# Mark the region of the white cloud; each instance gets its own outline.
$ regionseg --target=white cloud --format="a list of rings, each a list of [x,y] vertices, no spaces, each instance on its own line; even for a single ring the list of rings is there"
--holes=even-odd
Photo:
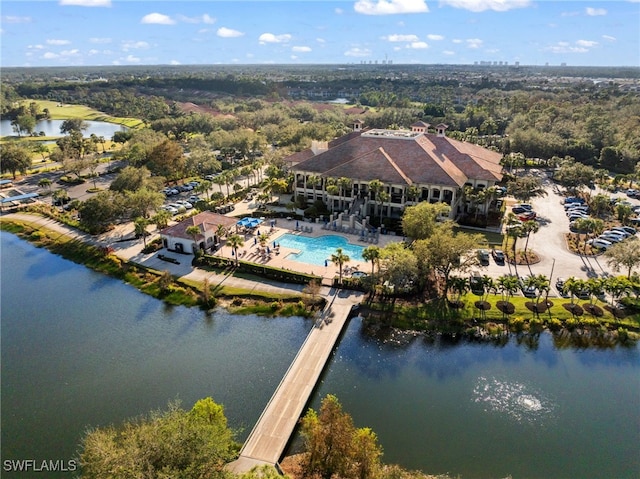
[[[36,45],[28,45],[27,48],[30,49],[37,50],[41,50],[45,48],[43,45],[39,44],[34,44]]]
[[[450,56],[455,55],[455,52],[450,50],[444,50],[442,53],[445,55]]]
[[[483,41],[479,39],[468,39],[467,38],[466,43],[469,48],[476,49],[481,47],[483,43]]]
[[[288,43],[291,39],[291,34],[283,34],[277,35],[270,33],[264,33],[260,35],[259,40],[259,44],[274,43]]]
[[[245,35],[242,32],[228,28],[224,27],[222,27],[217,30],[217,34],[219,37],[228,38],[234,38],[239,37]]]
[[[363,57],[370,56],[372,53],[370,49],[357,47],[352,47],[344,53],[345,56],[358,57]]]
[[[589,48],[594,47],[598,45],[598,42],[594,41],[584,40],[578,40],[575,44],[581,47]]]
[[[598,8],[588,7],[584,10],[588,16],[603,16],[607,14],[607,10],[602,8]]]
[[[123,41],[122,44],[122,50],[124,51],[128,51],[134,49],[145,49],[149,48],[150,44],[144,41]]]
[[[59,57],[59,55],[55,53],[51,52],[46,52],[43,56],[42,58],[47,59],[55,59]]]
[[[175,24],[175,21],[170,17],[166,15],[158,13],[152,13],[146,15],[141,19],[141,23],[146,24],[153,24],[170,25]]]
[[[89,41],[90,43],[101,44],[107,44],[112,42],[112,39],[110,38],[104,38],[92,37],[94,38],[90,38]]]
[[[474,12],[482,12],[487,10],[500,11],[506,11],[517,8],[524,8],[530,6],[533,2],[530,0],[440,0],[440,5],[448,5],[455,8],[465,9]]]
[[[454,39],[453,38],[452,43],[456,44],[460,44],[463,43],[463,40],[459,39]]]
[[[59,4],[65,6],[74,6],[95,7],[111,7],[111,0],[60,0]]]
[[[131,63],[138,63],[142,60],[140,58],[133,55],[128,55],[125,60],[126,62]]]
[[[178,18],[181,22],[194,24],[198,24],[202,23],[207,24],[213,24],[216,22],[216,18],[212,17],[207,14],[202,14],[204,15],[193,17],[188,17],[184,15],[178,15]]]
[[[65,50],[61,52],[60,53],[61,56],[65,57],[69,57],[78,56],[80,52],[79,51],[78,49],[73,49],[71,50]]]
[[[394,34],[384,37],[383,35],[382,39],[391,42],[415,42],[419,40],[419,36],[412,34],[405,35],[399,34]]]
[[[57,45],[55,46],[67,45],[71,43],[69,40],[53,39],[47,39],[46,42],[49,45]]]
[[[327,41],[323,38],[316,38],[316,41],[321,44],[327,43],[325,42]]]
[[[441,35],[433,34],[428,34],[427,37],[430,40],[435,41],[439,41],[444,40],[445,37]]]
[[[615,37],[608,35],[602,35],[602,38],[608,41],[615,42],[617,40],[616,37]]]
[[[334,12],[338,15],[342,15],[344,12],[345,11],[341,8],[335,8]]]
[[[357,0],[354,6],[354,10],[358,13],[369,15],[383,15],[396,14],[419,13],[424,13],[429,11],[427,6],[425,0]]]
[[[181,65],[181,62],[177,60],[172,60],[168,63],[171,65]]]
[[[420,41],[416,42],[413,42],[408,45],[407,44],[407,48],[414,49],[426,49],[428,48],[428,44],[425,42]]]
[[[14,24],[31,23],[32,19],[31,17],[25,16],[24,17],[18,16],[6,15],[8,16],[4,16],[0,17],[1,22],[5,24]]]
[[[292,51],[297,52],[311,52],[312,50],[310,47],[306,46],[294,46],[292,49]]]
[[[561,54],[568,53],[588,53],[589,49],[583,46],[573,46],[568,42],[558,42],[557,44],[549,46],[545,50],[549,51],[552,53],[557,53]]]

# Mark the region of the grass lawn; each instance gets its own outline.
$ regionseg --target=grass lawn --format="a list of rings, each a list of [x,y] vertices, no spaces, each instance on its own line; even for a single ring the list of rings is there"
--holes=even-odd
[[[134,118],[126,118],[114,117],[98,111],[86,106],[81,105],[63,104],[55,101],[45,100],[25,100],[24,103],[36,102],[41,110],[48,109],[51,119],[58,120],[63,120],[73,118],[80,118],[89,121],[101,121],[119,124],[123,125],[129,128],[136,128],[144,126],[144,121]],[[44,138],[40,137],[38,139],[42,140]]]

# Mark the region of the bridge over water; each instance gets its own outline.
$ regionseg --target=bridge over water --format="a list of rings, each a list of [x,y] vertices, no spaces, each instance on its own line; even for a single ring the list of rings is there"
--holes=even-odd
[[[310,332],[248,437],[242,448],[238,459],[227,466],[230,470],[237,473],[249,471],[255,466],[268,465],[275,466],[280,459],[316,384],[329,358],[354,305],[359,302],[356,296],[344,297],[334,294],[329,304]]]

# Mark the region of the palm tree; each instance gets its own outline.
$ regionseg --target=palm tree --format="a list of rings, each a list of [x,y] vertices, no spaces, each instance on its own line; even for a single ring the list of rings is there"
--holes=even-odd
[[[378,199],[379,194],[383,189],[383,184],[380,180],[376,179],[369,181],[368,188],[370,193],[370,197],[376,201],[376,212],[374,213],[377,213],[377,209]]]
[[[538,222],[534,220],[526,220],[522,225],[523,234],[527,235],[526,236],[526,240],[525,244],[524,251],[525,258],[528,258],[526,254],[531,233],[535,233],[539,230],[540,226]]]
[[[326,182],[326,186],[325,188],[327,195],[334,196],[338,195],[340,190],[336,183],[336,180],[333,178],[327,178]],[[331,212],[335,211],[334,210],[334,201],[335,200],[331,199]]]
[[[350,257],[344,253],[342,248],[337,248],[336,253],[331,255],[331,262],[339,267],[339,282],[342,283],[342,275],[343,265],[350,261]]]
[[[231,247],[235,258],[236,268],[239,262],[238,257],[237,250],[244,245],[244,240],[240,235],[236,234],[231,234],[233,235],[228,236],[226,240],[226,244]]]
[[[367,246],[362,252],[362,256],[365,261],[370,261],[372,265],[372,277],[374,274],[374,269],[377,262],[379,269],[380,248],[377,246]]]
[[[43,178],[38,181],[38,186],[41,187],[45,187],[49,189],[50,190],[51,189],[52,181],[48,178]]]
[[[165,228],[168,226],[169,219],[171,218],[171,213],[168,211],[163,209],[159,209],[153,218],[154,223],[155,223],[158,230]]]
[[[337,186],[339,187],[340,195],[340,210],[343,211],[344,209],[344,203],[345,201],[347,188],[352,185],[352,180],[346,177],[342,177],[337,180]]]
[[[322,181],[322,177],[315,175],[310,175],[307,179],[307,185],[311,185],[313,188],[313,196],[314,202],[316,199],[316,186],[320,185]]]
[[[143,217],[137,217],[134,222],[134,230],[137,237],[142,236],[143,240],[144,247],[146,248],[147,245],[146,240],[147,231],[146,229],[149,223],[147,219]]]
[[[510,304],[510,298],[519,290],[520,284],[518,277],[514,275],[503,275],[498,277],[496,281],[499,289],[501,292],[503,300],[506,305]],[[503,307],[502,311],[503,313],[503,317],[505,316],[507,309]]]
[[[586,281],[573,277],[569,277],[565,282],[563,290],[570,293],[571,297],[570,299],[572,306],[574,303],[574,298],[578,297],[580,293],[586,289]]]
[[[217,225],[216,234],[218,242],[220,242],[222,237],[226,235],[227,234],[227,230],[225,226],[221,224]]]
[[[469,280],[464,277],[451,276],[447,282],[446,286],[445,295],[446,298],[448,289],[454,293],[454,300],[450,302],[458,306],[461,302],[460,300],[463,294],[469,290]]]
[[[201,230],[199,226],[193,225],[186,228],[185,232],[191,236],[192,236],[193,240],[193,247],[192,247],[194,254],[198,251],[197,238],[201,233]]]
[[[377,196],[380,206],[380,211],[379,224],[382,225],[383,207],[384,202],[389,201],[390,201],[391,196],[388,192],[384,191],[380,191]]]

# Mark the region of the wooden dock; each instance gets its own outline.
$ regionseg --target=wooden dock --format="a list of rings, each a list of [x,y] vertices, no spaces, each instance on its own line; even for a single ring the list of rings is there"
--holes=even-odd
[[[353,297],[341,298],[335,295],[311,330],[243,446],[238,459],[227,466],[230,470],[237,473],[249,471],[255,466],[266,465],[275,466],[280,459],[300,417],[341,333],[355,302]]]

